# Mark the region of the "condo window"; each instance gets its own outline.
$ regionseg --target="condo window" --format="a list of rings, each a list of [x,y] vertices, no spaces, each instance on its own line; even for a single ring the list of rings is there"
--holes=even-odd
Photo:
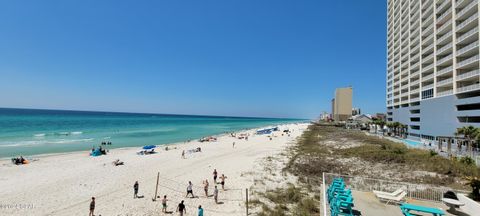
[[[422,99],[426,99],[434,97],[433,96],[433,89],[430,89],[422,91]]]

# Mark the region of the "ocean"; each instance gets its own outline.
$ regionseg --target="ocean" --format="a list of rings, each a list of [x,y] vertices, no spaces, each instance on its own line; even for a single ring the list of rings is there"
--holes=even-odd
[[[0,108],[0,158],[35,155],[40,154],[70,152],[74,151],[89,150],[95,146],[99,146],[101,142],[109,142],[113,144],[107,148],[131,147],[149,145],[157,145],[180,142],[197,139],[206,136],[247,129],[288,123],[301,122],[306,120],[298,119],[258,118],[180,115],[129,113],[76,111],[24,109],[23,109]]]

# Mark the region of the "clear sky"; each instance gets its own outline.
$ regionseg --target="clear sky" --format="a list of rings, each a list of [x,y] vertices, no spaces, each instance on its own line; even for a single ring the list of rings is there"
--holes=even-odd
[[[371,113],[385,112],[386,28],[386,0],[380,0],[287,0],[155,0],[149,1],[84,0],[80,1],[0,1],[0,107],[44,108],[59,109],[222,115],[315,118],[323,111],[330,111],[330,102],[336,87],[352,85],[354,89],[354,106]]]

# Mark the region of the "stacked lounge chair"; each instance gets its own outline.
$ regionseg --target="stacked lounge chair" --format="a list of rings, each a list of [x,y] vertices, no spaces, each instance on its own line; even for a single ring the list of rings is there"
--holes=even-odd
[[[385,204],[393,203],[398,204],[404,201],[407,194],[407,192],[402,189],[399,189],[395,191],[390,193],[389,192],[377,191],[374,190],[373,192],[377,198],[381,201],[383,201],[387,203]]]
[[[346,186],[342,178],[335,178],[327,190],[327,196],[330,207],[331,216],[336,216],[340,215],[347,216],[353,216],[352,206],[354,206],[353,202],[353,198],[350,189],[346,189]]]

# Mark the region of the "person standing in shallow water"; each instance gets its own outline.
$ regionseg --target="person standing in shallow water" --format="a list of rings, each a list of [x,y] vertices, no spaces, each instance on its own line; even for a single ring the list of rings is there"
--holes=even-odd
[[[92,199],[90,203],[90,211],[89,216],[94,216],[95,202],[95,197],[92,197]]]
[[[139,186],[138,181],[136,181],[133,187],[134,187],[134,199],[137,198],[138,198],[138,192]]]

